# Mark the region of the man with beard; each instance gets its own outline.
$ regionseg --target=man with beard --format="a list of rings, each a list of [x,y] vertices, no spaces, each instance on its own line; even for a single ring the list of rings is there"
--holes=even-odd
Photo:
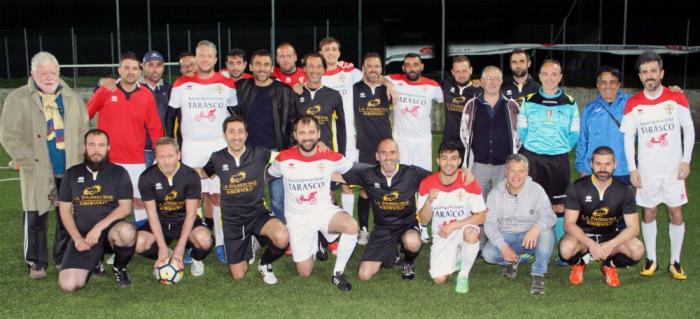
[[[508,98],[516,100],[517,104],[522,104],[526,96],[536,92],[540,88],[540,84],[529,75],[528,70],[531,65],[530,55],[525,50],[519,49],[515,49],[511,52],[510,61],[510,66],[512,73],[512,78],[505,80],[502,89],[503,94]]]
[[[182,53],[181,53],[178,59],[180,68],[180,72],[181,76],[186,76],[190,77],[194,75],[197,69],[195,61],[195,55],[191,52],[187,51]]]
[[[274,177],[282,177],[285,188],[285,206],[290,245],[297,271],[302,278],[310,276],[314,267],[314,256],[318,248],[318,232],[322,233],[325,238],[331,241],[340,236],[336,261],[331,279],[333,284],[343,291],[351,291],[351,286],[344,273],[345,269],[357,242],[358,225],[351,215],[333,204],[329,195],[330,191],[331,177],[333,173],[345,173],[351,169],[353,163],[339,153],[331,151],[319,153],[318,145],[321,135],[321,127],[315,117],[305,114],[295,122],[294,138],[300,144],[279,153],[267,172]]]
[[[279,66],[274,68],[272,73],[275,79],[289,86],[297,94],[302,94],[304,85],[306,81],[306,75],[303,69],[296,66],[297,58],[297,54],[292,44],[288,42],[283,42],[276,48],[276,61]]]
[[[204,266],[203,261],[211,249],[211,233],[201,217],[197,216],[197,210],[201,196],[201,188],[199,175],[191,168],[180,163],[180,151],[177,142],[171,138],[165,137],[157,140],[155,148],[157,164],[151,166],[140,176],[138,186],[148,214],[148,222],[138,229],[137,237],[136,252],[147,258],[156,260],[154,267],[161,265],[171,259],[183,265],[186,247],[191,248],[191,275],[200,277],[204,272]],[[179,240],[171,256],[167,245],[174,240]]]
[[[123,167],[110,163],[109,159],[110,141],[106,132],[99,129],[92,129],[86,133],[84,141],[85,147],[84,163],[76,165],[68,169],[62,181],[59,196],[59,208],[63,223],[71,238],[62,263],[62,268],[58,276],[59,287],[65,292],[73,292],[84,287],[87,283],[91,272],[101,261],[105,252],[112,251],[116,254],[113,269],[118,288],[129,287],[131,283],[126,267],[134,253],[136,238],[136,230],[132,224],[124,220],[131,211],[132,186],[129,175]]]
[[[133,52],[127,52],[121,55],[118,71],[121,78],[116,83],[117,90],[111,91],[105,87],[99,87],[87,103],[89,117],[92,118],[99,112],[97,127],[108,133],[111,139],[111,158],[115,164],[123,166],[129,174],[132,185],[137,185],[139,177],[146,167],[144,150],[146,142],[146,136],[149,136],[151,141],[156,141],[164,135],[162,123],[158,111],[154,96],[148,88],[142,88],[138,81],[140,73],[139,60]],[[134,212],[133,221],[138,228],[146,222],[147,216],[138,188],[133,187],[133,200]]]
[[[566,234],[560,241],[559,250],[560,258],[572,265],[569,281],[575,286],[582,283],[586,263],[592,259],[603,261],[602,269],[607,286],[616,287],[621,284],[617,275],[617,268],[630,266],[638,262],[643,257],[644,245],[636,237],[639,233],[639,218],[637,214],[633,190],[611,176],[616,164],[613,150],[605,145],[594,149],[591,165],[593,175],[580,178],[567,188],[565,225]]]
[[[171,85],[163,80],[164,66],[164,57],[157,51],[149,51],[144,56],[142,60],[141,66],[143,70],[143,79],[142,83],[147,85],[153,93],[155,98],[159,116],[166,136],[174,137],[173,133],[176,115],[176,112],[172,112],[168,105],[168,102],[170,97]],[[145,151],[145,163],[150,166],[154,160],[152,141],[147,135]]]
[[[685,182],[690,172],[690,164],[695,138],[695,133],[687,99],[684,94],[671,91],[660,84],[664,74],[662,59],[657,53],[648,51],[641,54],[637,62],[640,79],[644,86],[644,90],[631,97],[625,108],[621,129],[624,134],[624,146],[632,184],[637,188],[636,201],[638,205],[644,207],[644,219],[641,227],[646,249],[646,262],[640,274],[644,276],[652,276],[657,269],[656,250],[656,240],[657,228],[656,224],[657,206],[661,203],[667,204],[669,219],[669,233],[671,249],[669,271],[674,279],[685,280],[687,276],[681,267],[680,258],[685,230],[683,218],[683,207],[688,201]],[[638,141],[637,153],[634,146],[635,137]],[[635,160],[635,153],[638,158],[638,168]]]
[[[474,86],[470,78],[472,74],[472,67],[469,59],[464,55],[453,57],[451,71],[452,77],[445,79],[441,86],[444,97],[444,118],[443,141],[460,141],[460,126],[466,102],[482,93],[482,89]],[[469,152],[469,147],[464,149]]]
[[[207,179],[215,174],[222,180],[221,193],[223,230],[227,261],[231,275],[234,280],[242,280],[247,272],[249,260],[254,257],[253,239],[255,239],[268,246],[260,259],[258,268],[264,283],[272,285],[277,283],[277,278],[273,272],[272,263],[283,256],[289,241],[289,236],[284,224],[265,207],[264,198],[264,189],[265,171],[272,156],[270,149],[253,144],[245,145],[249,136],[246,121],[235,115],[227,118],[223,124],[223,130],[228,146],[212,154],[208,162],[203,169],[203,174]],[[267,68],[271,70],[271,58],[267,57]],[[262,58],[253,56],[254,61]]]
[[[226,68],[220,71],[222,75],[233,80],[237,82],[242,79],[248,79],[253,77],[253,75],[244,72],[247,66],[247,62],[245,60],[245,51],[239,48],[235,48],[230,50],[226,56],[226,63],[225,61]]]
[[[453,141],[442,142],[438,150],[438,165],[440,171],[432,174],[420,183],[418,205],[421,209],[419,213],[421,221],[426,222],[432,221],[433,242],[430,256],[430,274],[436,284],[442,284],[446,282],[449,275],[454,272],[458,254],[461,262],[459,269],[455,291],[464,294],[468,292],[469,284],[469,274],[479,252],[480,230],[479,225],[483,224],[486,213],[486,208],[478,181],[474,180],[467,184],[459,183],[464,178],[459,168],[463,162],[461,156],[464,152],[461,143]]]

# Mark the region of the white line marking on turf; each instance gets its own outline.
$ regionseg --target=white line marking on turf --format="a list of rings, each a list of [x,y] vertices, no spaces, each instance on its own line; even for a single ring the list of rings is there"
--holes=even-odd
[[[21,178],[17,177],[16,178],[12,178],[0,179],[0,182],[13,181],[19,180]]]

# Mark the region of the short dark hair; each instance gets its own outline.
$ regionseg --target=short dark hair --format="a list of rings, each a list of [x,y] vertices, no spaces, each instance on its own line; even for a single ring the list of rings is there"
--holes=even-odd
[[[459,142],[451,140],[449,141],[444,141],[439,145],[438,152],[438,156],[441,154],[449,152],[456,151],[460,154],[460,159],[464,153],[464,145],[460,142]]]
[[[327,70],[327,63],[325,58],[321,54],[316,52],[312,52],[305,55],[304,56],[302,59],[302,67],[305,67],[307,62],[307,59],[311,57],[320,58],[322,62],[322,64],[325,70]]]
[[[124,60],[133,60],[140,63],[141,61],[135,53],[131,51],[125,51],[127,52],[123,52],[120,56],[119,62],[120,66]]]
[[[298,117],[294,123],[294,130],[295,132],[299,124],[305,124],[314,123],[316,128],[316,129],[320,131],[320,124],[318,120],[313,116],[309,115],[303,115],[299,117]]]
[[[261,49],[254,51],[251,55],[250,61],[252,65],[252,63],[256,57],[269,57],[272,62],[273,60],[271,53],[268,50],[264,49]]]
[[[658,62],[660,70],[661,69],[663,69],[663,63],[662,59],[659,54],[653,51],[644,51],[638,58],[636,64],[637,71],[640,72],[640,69],[641,65],[651,62],[655,62],[654,61]]]
[[[525,50],[523,49],[517,48],[513,50],[512,49],[510,56],[511,57],[516,54],[524,54],[525,56],[527,61],[530,61],[530,54]]]
[[[599,70],[596,76],[596,80],[598,80],[603,73],[609,73],[613,76],[616,77],[619,82],[621,82],[621,76],[622,78],[621,72],[619,69],[611,66],[602,66]]]
[[[246,122],[241,116],[237,115],[229,115],[224,121],[222,127],[223,132],[225,133],[228,125],[229,123],[238,122],[242,123],[246,132],[248,132],[247,124]]]
[[[455,56],[452,60],[452,65],[462,62],[467,62],[471,67],[471,63],[468,57],[463,55],[458,55],[460,56]]]
[[[593,157],[595,157],[595,155],[613,155],[613,160],[614,158],[614,152],[610,147],[606,146],[600,146],[595,149],[594,150],[592,154],[591,161],[593,161]]]
[[[242,49],[238,48],[234,48],[230,50],[229,50],[226,56],[226,58],[231,57],[239,57],[245,61],[246,56],[246,52]]]
[[[340,42],[336,39],[332,37],[325,37],[327,38],[323,38],[319,43],[319,49],[320,49],[325,46],[333,43],[337,43],[339,48],[341,47]]]
[[[195,57],[195,54],[189,51],[184,51],[186,52],[182,52],[178,57],[178,61],[179,60],[185,57]]]
[[[369,52],[365,54],[362,59],[362,65],[364,65],[365,61],[370,58],[375,58],[379,59],[381,65],[382,61],[382,58],[380,54],[376,52]]]
[[[405,55],[403,60],[404,64],[406,60],[410,58],[418,58],[421,63],[422,63],[422,59],[420,55],[416,53],[409,53]]]
[[[98,128],[94,128],[87,131],[84,136],[84,144],[88,143],[87,142],[87,137],[91,135],[102,135],[106,137],[108,146],[110,143],[110,141],[109,136],[106,131],[103,130]]]

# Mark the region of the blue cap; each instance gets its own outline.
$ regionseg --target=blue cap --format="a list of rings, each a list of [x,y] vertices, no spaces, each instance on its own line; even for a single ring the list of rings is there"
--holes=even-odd
[[[157,51],[148,51],[144,56],[142,62],[145,63],[152,61],[159,61],[164,63],[165,62],[163,56]]]

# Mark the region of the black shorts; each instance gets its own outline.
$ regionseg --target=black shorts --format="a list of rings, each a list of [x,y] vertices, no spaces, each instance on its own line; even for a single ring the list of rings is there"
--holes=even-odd
[[[615,238],[620,232],[621,231],[616,231],[605,234],[597,234],[585,233],[585,235],[595,241],[599,244],[609,241]]]
[[[360,149],[359,151],[358,162],[366,164],[375,165],[377,164],[376,155],[376,150],[364,150]]]
[[[367,261],[382,262],[382,267],[389,268],[393,267],[395,259],[398,253],[396,249],[397,244],[401,244],[401,238],[406,232],[413,229],[420,235],[420,230],[416,221],[416,223],[393,226],[390,227],[386,226],[376,225],[370,236],[366,249],[361,260],[362,262]]]
[[[243,261],[247,261],[253,256],[252,247],[252,236],[256,236],[260,241],[262,238],[261,231],[264,225],[271,219],[278,219],[270,211],[265,211],[268,213],[261,213],[247,222],[241,224],[228,222],[223,219],[223,236],[226,259],[229,265],[239,263]]]
[[[71,239],[69,242],[61,264],[61,269],[68,269],[72,268],[77,269],[92,270],[102,260],[105,253],[114,253],[108,239],[108,233],[115,225],[121,222],[129,222],[122,220],[117,220],[104,229],[101,234],[97,244],[90,249],[85,251],[79,251],[76,249],[74,241]],[[80,235],[84,236],[88,233]]]
[[[570,167],[568,154],[550,155],[543,155],[534,153],[523,148],[522,154],[529,160],[529,174],[535,182],[541,185],[544,189],[550,200],[552,205],[559,204],[563,204],[566,197],[566,189],[569,184],[570,178]]]
[[[163,220],[159,220],[160,222],[161,228],[166,244],[170,244],[174,240],[176,240],[180,238],[181,233],[184,222],[169,223],[169,222]],[[201,226],[207,228],[206,222],[200,217],[196,215],[192,229],[196,228]],[[139,228],[138,231],[144,231],[152,233],[152,230],[149,223],[147,222]]]

